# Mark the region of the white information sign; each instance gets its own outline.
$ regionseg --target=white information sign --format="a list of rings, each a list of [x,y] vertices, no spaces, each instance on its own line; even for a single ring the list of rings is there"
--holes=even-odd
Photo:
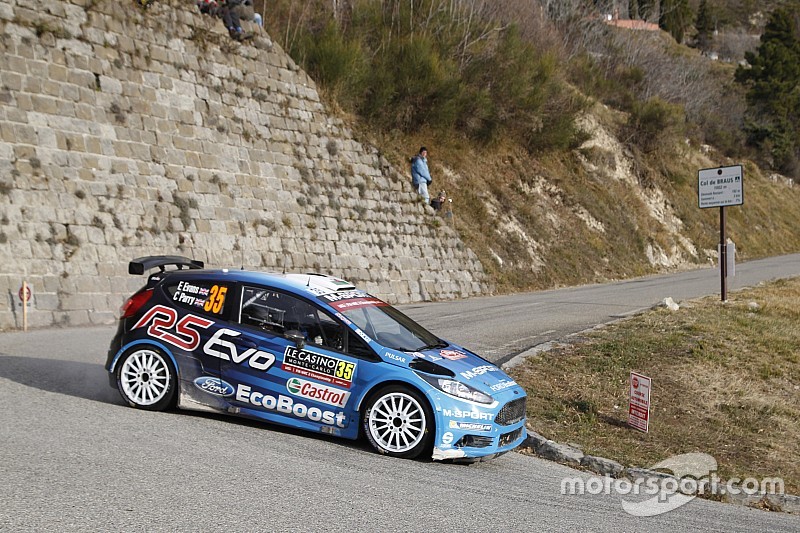
[[[741,164],[735,166],[723,167],[700,170],[698,174],[698,200],[700,208],[706,208],[743,205],[743,173]]]

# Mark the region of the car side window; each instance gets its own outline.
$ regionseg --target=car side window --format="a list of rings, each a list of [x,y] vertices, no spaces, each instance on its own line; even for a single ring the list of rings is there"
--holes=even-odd
[[[291,331],[301,332],[307,343],[339,351],[344,351],[344,326],[324,311],[301,299],[285,293],[264,288],[243,286],[242,293],[240,319],[241,324],[253,326],[282,336]]]
[[[254,326],[279,335],[283,335],[286,329],[284,325],[285,304],[282,300],[282,294],[265,288],[250,287],[244,286],[242,290],[240,317],[240,323],[247,325]]]
[[[166,285],[166,292],[177,306],[185,308],[204,315],[219,317],[225,313],[228,300],[228,284],[205,280],[180,280]]]
[[[379,360],[376,355],[368,346],[364,341],[351,331],[350,330],[348,337],[348,342],[347,353],[352,355],[361,359],[374,360],[372,361]]]

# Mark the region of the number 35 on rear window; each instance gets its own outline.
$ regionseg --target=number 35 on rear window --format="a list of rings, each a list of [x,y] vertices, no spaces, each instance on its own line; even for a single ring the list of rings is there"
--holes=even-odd
[[[209,291],[209,295],[203,306],[204,311],[209,312],[214,314],[218,314],[222,312],[227,291],[227,287],[225,286],[213,285]]]

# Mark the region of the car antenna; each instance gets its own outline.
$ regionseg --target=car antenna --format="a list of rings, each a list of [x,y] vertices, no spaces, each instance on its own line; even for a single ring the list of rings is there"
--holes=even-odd
[[[244,251],[243,247],[240,246],[241,256],[241,270],[244,270]]]

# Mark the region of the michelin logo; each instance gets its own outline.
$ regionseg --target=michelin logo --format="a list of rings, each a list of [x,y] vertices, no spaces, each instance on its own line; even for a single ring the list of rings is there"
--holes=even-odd
[[[456,429],[464,431],[474,431],[487,432],[492,430],[492,424],[484,424],[472,422],[463,422],[452,420],[449,423],[449,429]]]

